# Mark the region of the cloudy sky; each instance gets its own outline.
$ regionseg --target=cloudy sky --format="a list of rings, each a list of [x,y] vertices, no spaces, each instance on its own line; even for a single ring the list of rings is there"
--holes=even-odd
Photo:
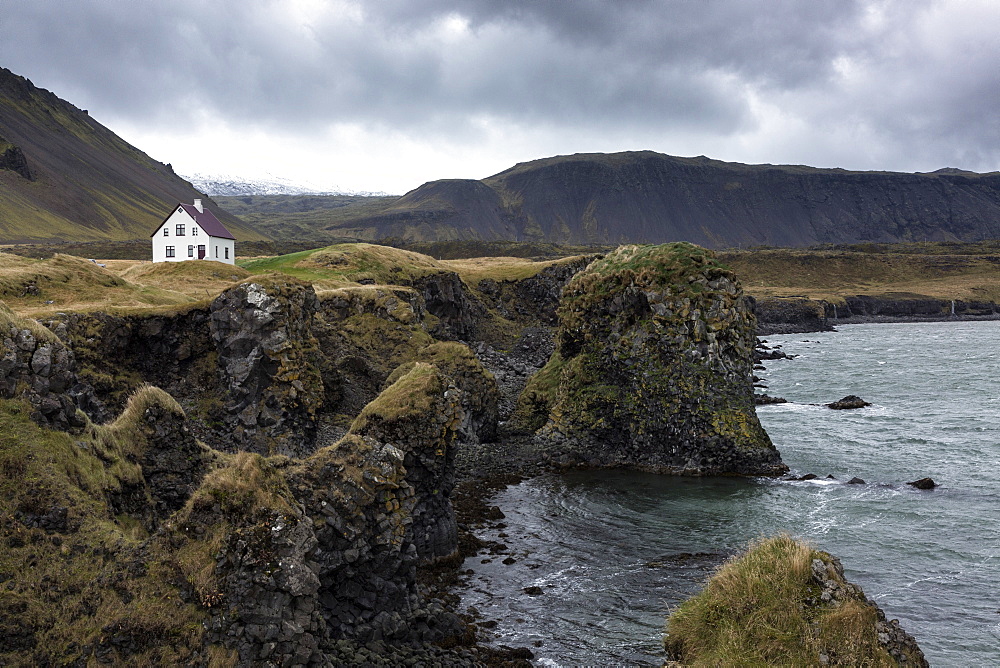
[[[947,166],[985,172],[1000,168],[1000,1],[977,0],[0,0],[0,64],[79,106],[133,144],[184,174],[272,175],[327,188],[402,193],[435,178],[483,178],[522,161],[559,154],[649,149],[678,156],[704,155],[730,161],[925,172]]]

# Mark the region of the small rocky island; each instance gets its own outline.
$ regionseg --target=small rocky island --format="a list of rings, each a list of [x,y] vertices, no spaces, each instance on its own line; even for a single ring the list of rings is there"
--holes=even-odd
[[[112,663],[162,665],[323,665],[486,664],[525,658],[517,651],[505,655],[477,642],[476,628],[433,578],[460,564],[464,530],[455,516],[460,485],[489,489],[478,478],[500,469],[522,473],[570,467],[619,467],[689,475],[778,475],[787,470],[755,416],[752,383],[756,317],[737,280],[710,252],[688,244],[624,247],[604,257],[580,257],[544,263],[510,277],[495,275],[468,280],[425,255],[361,244],[323,249],[308,257],[309,267],[344,267],[348,281],[321,289],[279,273],[242,279],[203,303],[146,311],[60,313],[37,322],[0,309],[0,643],[0,664],[21,665]]]

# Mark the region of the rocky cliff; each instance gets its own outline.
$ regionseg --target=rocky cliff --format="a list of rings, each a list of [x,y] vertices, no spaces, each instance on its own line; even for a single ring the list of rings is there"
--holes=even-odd
[[[625,246],[588,266],[565,287],[560,305],[556,349],[547,366],[532,379],[521,398],[521,415],[527,426],[541,426],[535,438],[547,455],[566,460],[688,474],[776,474],[786,470],[755,414],[752,387],[752,354],[755,343],[755,318],[735,276],[719,265],[710,252],[685,243],[656,246]]]

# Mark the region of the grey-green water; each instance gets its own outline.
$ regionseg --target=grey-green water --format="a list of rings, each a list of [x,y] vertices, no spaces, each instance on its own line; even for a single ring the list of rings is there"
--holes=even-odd
[[[765,375],[772,393],[794,403],[759,408],[758,415],[793,472],[835,476],[837,480],[793,481],[671,478],[624,472],[538,477],[505,490],[495,500],[507,516],[506,527],[485,534],[510,546],[517,563],[502,565],[501,556],[468,559],[465,567],[474,570],[463,603],[475,606],[485,618],[498,620],[497,643],[532,647],[539,665],[660,664],[663,620],[671,607],[695,590],[718,558],[683,554],[729,555],[755,537],[787,530],[842,558],[848,577],[915,636],[933,666],[994,666],[1000,661],[1000,322],[846,325],[838,332],[769,338],[797,359],[768,362]],[[874,405],[857,411],[834,411],[818,405],[849,394],[858,394]],[[928,475],[941,485],[933,491],[917,491],[904,483]],[[866,485],[842,484],[853,476],[865,479]],[[542,595],[527,595],[523,589],[540,586]]]

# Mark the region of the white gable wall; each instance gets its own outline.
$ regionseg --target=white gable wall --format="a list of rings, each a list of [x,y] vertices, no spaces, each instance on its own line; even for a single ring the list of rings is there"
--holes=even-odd
[[[198,259],[198,247],[205,246],[205,259],[231,264],[235,264],[235,240],[208,236],[182,208],[177,207],[151,238],[153,262],[171,262]],[[179,236],[176,229],[179,224],[184,226],[184,234]],[[172,256],[168,256],[168,249],[172,249]]]

